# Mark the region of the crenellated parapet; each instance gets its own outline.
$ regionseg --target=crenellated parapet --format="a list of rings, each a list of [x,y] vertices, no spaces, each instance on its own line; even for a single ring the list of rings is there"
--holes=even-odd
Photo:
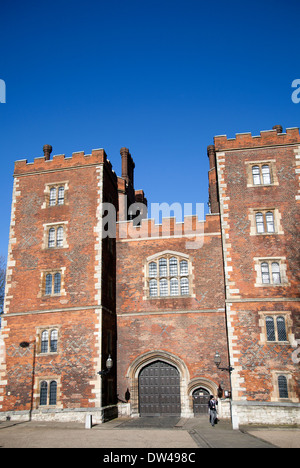
[[[67,157],[63,154],[58,155],[54,155],[52,159],[49,158],[52,151],[51,145],[44,145],[43,149],[44,151],[44,156],[35,158],[33,162],[30,162],[26,159],[16,161],[15,164],[14,176],[17,176],[29,174],[34,174],[68,169],[72,169],[77,167],[104,164],[113,173],[111,162],[107,158],[106,153],[104,149],[94,149],[91,154],[87,154],[83,151],[73,153],[71,157]]]
[[[272,130],[261,131],[259,136],[254,136],[250,133],[238,133],[235,138],[229,138],[225,135],[215,136],[214,139],[215,150],[218,151],[230,150],[244,148],[250,148],[268,146],[284,145],[300,143],[300,139],[299,128],[287,128],[284,134],[280,125],[275,125]]]

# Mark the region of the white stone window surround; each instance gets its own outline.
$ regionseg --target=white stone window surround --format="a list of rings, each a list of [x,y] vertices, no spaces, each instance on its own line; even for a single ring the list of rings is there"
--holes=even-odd
[[[290,282],[288,280],[287,276],[287,272],[286,257],[254,257],[254,269],[256,272],[256,278],[255,287],[283,287],[290,286]],[[271,267],[272,263],[278,263],[279,265],[281,282],[277,284],[273,284],[272,279],[270,279],[270,283],[263,283],[262,277],[261,264],[266,262],[269,266],[270,278],[272,277],[272,272]]]
[[[268,159],[264,160],[249,160],[245,161],[246,166],[247,178],[247,187],[268,187],[270,186],[279,185],[279,183],[277,175],[275,166],[276,160],[274,159]],[[271,183],[265,184],[263,182],[262,171],[262,167],[267,165],[268,167],[269,165],[270,173]],[[255,167],[253,166],[258,166],[260,169],[261,184],[254,184],[253,179],[252,167]]]
[[[192,279],[192,274],[193,268],[191,262],[190,256],[181,252],[166,250],[153,255],[147,258],[144,267],[144,276],[145,280],[144,287],[144,299],[162,299],[195,297],[192,293],[193,286]],[[150,281],[157,280],[157,296],[150,296]],[[167,264],[166,268],[167,270],[165,275],[160,275],[160,268],[159,261],[166,258]],[[164,295],[160,295],[160,282],[165,281],[168,283],[162,286],[167,288],[168,292]],[[176,267],[169,262],[176,258],[177,260],[177,266],[178,270],[176,275],[172,275],[172,271],[169,270]],[[152,276],[149,270],[149,265],[154,263],[156,264],[156,275]],[[172,294],[173,288],[175,287],[174,283],[174,279],[177,279],[178,283],[178,294]],[[181,271],[181,267],[180,263],[184,261],[186,269],[186,262],[187,264],[187,270]],[[188,287],[188,294],[182,294],[182,291],[187,290]]]
[[[250,222],[250,236],[262,236],[279,235],[283,235],[284,233],[281,223],[282,216],[278,208],[271,207],[263,207],[249,208],[248,218]],[[266,225],[266,215],[269,211],[273,214],[274,224],[274,232],[267,232],[267,229],[263,232],[257,232],[256,217],[256,213],[262,213],[264,217],[264,221]]]
[[[68,221],[62,221],[58,222],[48,223],[43,224],[44,231],[43,236],[42,249],[51,249],[49,250],[57,249],[68,248],[69,246],[67,242],[68,224]],[[49,241],[49,232],[51,228],[55,228],[55,244],[53,247],[49,247],[48,243]],[[61,226],[63,229],[63,235],[62,244],[61,246],[57,246],[57,238],[58,230]]]

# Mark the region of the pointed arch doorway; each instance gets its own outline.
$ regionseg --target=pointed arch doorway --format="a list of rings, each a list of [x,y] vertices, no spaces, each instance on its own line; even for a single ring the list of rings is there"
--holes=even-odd
[[[139,373],[139,412],[141,416],[176,416],[181,414],[180,381],[180,374],[177,368],[168,363],[161,360],[157,360],[145,366]]]

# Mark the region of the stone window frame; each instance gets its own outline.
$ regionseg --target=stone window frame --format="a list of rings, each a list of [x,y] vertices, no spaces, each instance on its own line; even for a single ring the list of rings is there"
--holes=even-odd
[[[276,160],[274,159],[265,159],[267,160],[263,160],[245,161],[246,166],[247,180],[247,187],[268,187],[276,185],[279,185],[279,183],[275,166]],[[270,169],[270,176],[271,182],[270,184],[266,184],[262,183],[263,180],[262,175],[262,166],[265,166],[263,165],[268,165]],[[259,166],[260,170],[261,181],[261,184],[255,184],[253,183],[253,179],[252,168],[255,166]]]
[[[67,241],[68,225],[68,221],[59,221],[61,222],[47,223],[43,224],[44,230],[42,249],[48,250],[61,249],[68,248],[69,246]],[[49,247],[49,233],[52,228],[56,229],[55,230],[55,244],[53,247]],[[62,246],[57,246],[57,232],[59,228],[63,227],[63,239]]]
[[[288,281],[287,274],[287,270],[286,257],[254,257],[254,269],[256,272],[256,278],[255,287],[283,287],[290,286],[290,282]],[[271,266],[273,262],[279,264],[280,276],[281,282],[277,284],[272,282],[272,280],[268,283],[263,283],[262,280],[261,263],[268,263],[270,275],[270,280],[272,277],[272,273]]]
[[[274,344],[277,345],[287,345],[294,346],[295,341],[295,337],[292,332],[292,328],[293,324],[291,311],[263,311],[259,313],[259,325],[261,329],[260,338],[260,344],[263,345],[265,344],[270,345]],[[275,337],[278,338],[277,327],[277,323],[276,319],[279,317],[284,317],[286,330],[287,340],[285,341],[278,341],[278,339],[274,341],[268,341],[267,337],[266,320],[267,317],[271,317],[274,319],[275,333]]]
[[[60,330],[61,326],[57,325],[52,325],[50,326],[43,326],[37,327],[36,334],[37,332],[37,337],[36,344],[37,354],[42,356],[53,355],[59,354],[60,340]],[[51,332],[55,330],[56,332],[57,330],[57,349],[56,351],[52,351],[50,350]],[[48,351],[46,352],[42,352],[42,335],[44,331],[48,331]]]
[[[295,391],[295,387],[293,379],[292,374],[288,372],[285,370],[274,370],[270,372],[272,373],[273,391],[271,397],[271,401],[274,402],[298,402],[298,399]],[[284,376],[287,380],[288,398],[280,398],[279,393],[279,388],[278,379],[280,376]]]
[[[57,182],[53,181],[55,182],[47,183],[45,184],[44,195],[45,196],[44,201],[41,207],[43,209],[56,207],[60,206],[64,206],[68,204],[68,199],[69,181],[61,181]],[[50,190],[54,188],[56,188],[56,203],[52,205],[50,205]],[[64,188],[64,202],[59,204],[58,202],[59,190],[60,186]]]
[[[37,378],[35,386],[35,394],[36,408],[43,409],[48,409],[62,407],[61,398],[61,379],[60,377],[56,375],[52,376],[46,375],[47,376],[42,376]],[[49,404],[50,394],[50,383],[52,382],[55,381],[57,385],[56,390],[56,403],[55,405],[51,405]],[[40,401],[41,387],[42,382],[46,382],[47,384],[47,404],[45,405],[40,405]]]
[[[65,296],[66,295],[65,286],[65,275],[66,267],[60,267],[62,268],[50,269],[46,269],[41,271],[40,285],[38,297],[41,297],[45,299],[49,298]],[[61,275],[60,293],[54,293],[54,277],[56,273],[60,273]],[[52,276],[52,293],[50,294],[46,294],[46,276],[49,274],[53,275]]]
[[[250,222],[250,236],[262,236],[279,235],[283,235],[284,233],[281,223],[282,216],[278,209],[273,207],[258,207],[256,208],[249,208],[248,218]],[[261,212],[264,217],[264,225],[266,228],[266,214],[271,211],[273,215],[274,225],[274,232],[268,232],[266,231],[261,233],[257,232],[256,215]]]
[[[192,287],[193,289],[192,275],[193,269],[191,260],[190,256],[181,252],[175,251],[166,250],[155,254],[147,258],[144,267],[144,276],[145,280],[144,285],[144,299],[151,300],[176,299],[177,298],[187,298],[194,297]],[[165,279],[167,281],[168,295],[160,296],[159,293],[159,288],[160,278],[161,280]],[[166,276],[159,274],[159,260],[164,258],[167,260],[167,272]],[[189,294],[181,295],[181,283],[180,281],[183,277],[188,279]],[[169,262],[171,258],[177,258],[177,269],[178,267],[177,275],[170,275],[170,264]],[[170,295],[171,289],[171,280],[176,277],[178,281],[178,295]],[[157,296],[150,296],[150,281],[157,279]],[[188,267],[187,274],[181,275],[180,272],[180,261],[187,261]],[[156,269],[157,273],[156,276],[149,276],[149,265],[152,263],[156,263],[157,267]]]

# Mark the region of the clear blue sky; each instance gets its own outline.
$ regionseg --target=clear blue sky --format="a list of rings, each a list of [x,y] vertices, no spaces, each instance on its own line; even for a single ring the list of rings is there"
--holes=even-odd
[[[207,202],[208,159],[205,151],[215,135],[226,134],[232,138],[237,133],[250,131],[254,136],[278,123],[285,128],[300,126],[300,105],[291,101],[292,81],[300,77],[299,54],[300,46],[299,24],[300,2],[295,0],[229,1],[169,0],[27,1],[1,1],[0,60],[0,79],[6,80],[7,104],[0,104],[0,169],[1,203],[0,255],[7,253],[14,161],[42,156],[42,146],[47,143],[53,145],[53,153],[71,156],[72,152],[83,150],[88,154],[95,148],[104,147],[116,172],[120,175],[120,147],[128,146],[136,164],[136,189],[143,188],[150,202]]]

